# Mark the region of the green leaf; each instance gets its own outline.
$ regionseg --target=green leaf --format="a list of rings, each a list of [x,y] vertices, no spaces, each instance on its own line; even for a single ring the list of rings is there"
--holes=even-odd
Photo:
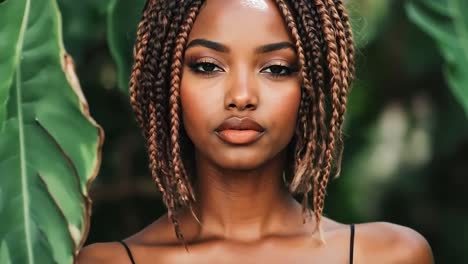
[[[415,0],[406,2],[406,10],[409,18],[425,32],[435,40],[441,53],[445,60],[444,73],[447,81],[452,91],[468,115],[468,17],[465,15],[468,10],[468,1],[462,0],[439,0],[435,1]]]
[[[89,227],[90,203],[88,192],[88,186],[97,173],[99,167],[103,134],[102,130],[90,116],[87,104],[74,71],[74,67],[71,57],[65,53],[61,33],[61,17],[55,0],[6,0],[0,4],[0,167],[0,259],[2,263],[71,263],[83,243]]]
[[[137,25],[142,13],[145,2],[145,0],[112,0],[112,1],[109,7],[108,18],[108,41],[111,53],[117,65],[118,77],[118,88],[128,95],[128,90],[129,78],[133,61],[133,45],[136,39]]]
[[[21,16],[18,16],[25,7],[25,2],[21,1],[14,5],[10,1],[1,3],[0,6],[1,21],[4,21],[0,25],[0,29],[2,40],[0,43],[0,73],[10,72],[14,69],[18,54],[16,54],[16,47],[20,33],[22,21]],[[6,110],[6,105],[8,98],[8,90],[13,81],[13,75],[8,75],[2,74],[0,78],[0,131],[5,120]],[[4,52],[9,51],[11,52]]]

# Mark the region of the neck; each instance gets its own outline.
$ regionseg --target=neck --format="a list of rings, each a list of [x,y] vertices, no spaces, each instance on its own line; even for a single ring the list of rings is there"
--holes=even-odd
[[[197,157],[197,183],[195,188],[197,199],[195,213],[201,223],[201,233],[210,233],[227,239],[242,240],[254,240],[276,231],[283,226],[292,213],[300,211],[298,204],[289,193],[283,183],[282,174],[286,160],[285,155],[281,155],[266,164],[254,170],[239,171],[227,170],[217,167]]]

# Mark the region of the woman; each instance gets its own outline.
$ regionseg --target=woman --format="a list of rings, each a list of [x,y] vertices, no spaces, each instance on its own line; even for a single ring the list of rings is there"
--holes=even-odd
[[[354,69],[353,44],[348,17],[340,0],[220,0],[194,1],[152,0],[147,3],[138,30],[138,36],[135,46],[135,60],[131,80],[131,102],[147,143],[151,172],[169,212],[138,233],[120,242],[95,244],[85,248],[80,254],[78,263],[354,263],[432,263],[431,250],[424,238],[413,230],[388,223],[342,224],[322,216],[326,185],[330,178],[339,173],[342,148],[341,133],[347,97]]]

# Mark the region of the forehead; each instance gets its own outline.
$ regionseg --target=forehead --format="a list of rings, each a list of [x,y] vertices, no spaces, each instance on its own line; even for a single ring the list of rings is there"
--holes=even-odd
[[[270,0],[207,0],[201,9],[195,21],[189,36],[190,40],[196,38],[205,38],[221,42],[228,45],[243,44],[253,44],[270,43],[284,41],[291,41],[290,34],[279,10],[274,2]]]

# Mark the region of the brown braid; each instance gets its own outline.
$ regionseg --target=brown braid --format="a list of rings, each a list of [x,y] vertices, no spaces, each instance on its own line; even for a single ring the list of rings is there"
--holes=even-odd
[[[295,136],[291,144],[292,155],[291,164],[286,167],[292,169],[287,181],[291,193],[302,194],[304,212],[308,211],[310,196],[317,229],[321,232],[320,225],[326,192],[326,187],[333,171],[338,174],[340,170],[342,147],[341,136],[349,89],[354,75],[354,55],[353,38],[348,16],[341,0],[275,0],[296,46],[302,80],[301,89],[301,103],[299,110]],[[181,123],[180,86],[184,53],[190,31],[204,1],[200,0],[148,0],[139,25],[134,50],[134,63],[130,81],[130,101],[133,107],[137,121],[147,142],[150,171],[168,209],[168,216],[173,224],[177,238],[184,243],[176,211],[182,208],[192,207],[196,197],[191,184],[192,180],[182,160],[186,146],[181,144],[184,131]]]
[[[164,27],[158,27],[154,22],[162,14],[161,10],[167,9],[161,1],[157,4],[152,1],[147,6],[149,7],[144,10],[143,17],[138,27],[137,37],[140,41],[136,42],[134,53],[135,55],[135,61],[130,82],[130,97],[131,103],[136,114],[137,120],[143,130],[143,134],[148,141],[148,148],[150,164],[152,175],[156,182],[159,190],[161,191],[164,200],[168,200],[167,194],[160,179],[165,180],[165,177],[157,177],[157,175],[166,174],[162,170],[165,164],[160,161],[164,159],[160,154],[160,144],[157,144],[161,135],[156,132],[156,128],[162,128],[158,117],[161,115],[159,104],[157,100],[149,100],[149,98],[153,98],[152,87],[154,80],[154,61],[148,61],[160,52],[160,43],[155,40],[165,33],[160,30]]]
[[[328,13],[329,11],[326,7],[324,1],[320,0],[315,0],[315,4],[317,8],[318,14],[321,20],[323,29],[323,34],[325,41],[327,53],[327,65],[329,72],[330,85],[331,105],[330,104],[331,115],[329,123],[329,129],[327,137],[327,144],[325,152],[324,161],[322,172],[317,178],[318,184],[316,193],[314,193],[314,211],[317,221],[318,228],[323,210],[326,187],[329,179],[332,165],[333,153],[335,145],[335,141],[338,134],[337,130],[340,111],[338,110],[342,107],[339,98],[340,88],[343,88],[341,80],[339,57],[335,34],[336,29]]]
[[[179,139],[180,119],[180,100],[179,91],[182,69],[183,53],[189,34],[202,3],[202,1],[194,1],[185,22],[181,27],[181,30],[177,38],[176,46],[173,55],[171,71],[170,95],[169,102],[170,100],[171,128],[171,144],[173,163],[173,170],[178,192],[182,199],[182,205],[189,205],[190,201],[194,201],[195,197],[187,175],[185,172],[183,164],[181,160]]]
[[[347,76],[348,88],[349,90],[353,77],[354,79],[355,70],[354,53],[353,36],[349,19],[348,15],[346,11],[342,2],[340,1],[334,0],[334,4],[336,5],[336,9],[344,27],[347,51],[346,53],[348,61],[347,65],[349,69],[347,72],[349,73]],[[340,175],[340,169],[343,147],[343,142],[340,136],[340,152],[338,156],[338,160],[337,163],[338,167],[336,175]],[[341,95],[342,104],[346,105],[347,101],[346,99],[348,90]],[[344,120],[340,120],[341,125],[343,125]],[[344,117],[344,112],[341,116]]]
[[[319,204],[318,201],[319,195],[320,179],[323,172],[322,168],[326,149],[327,134],[328,128],[326,124],[327,114],[325,110],[327,101],[326,102],[325,92],[327,91],[326,80],[329,74],[326,70],[326,56],[323,55],[326,50],[325,40],[323,36],[323,27],[318,14],[317,6],[308,1],[306,5],[309,9],[312,15],[312,20],[308,21],[310,27],[314,29],[317,39],[312,46],[312,52],[313,56],[310,60],[314,60],[314,78],[316,78],[316,89],[318,93],[317,107],[318,109],[318,121],[319,133],[316,140],[309,142],[310,145],[316,143],[317,147],[316,169],[313,173],[312,177],[313,191],[313,206],[316,218],[317,218],[317,223],[316,227],[319,227],[320,219],[321,214],[317,214],[318,210],[316,209]]]
[[[298,164],[298,166],[305,167],[312,167],[310,172],[302,174],[299,170],[294,177],[302,179],[301,184],[306,188],[303,191],[303,208],[304,210],[308,208],[308,194],[310,190],[313,190],[313,186],[317,186],[318,183],[313,176],[317,173],[316,168],[319,168],[316,165],[310,166],[306,162],[316,163],[317,149],[318,148],[317,139],[318,130],[323,131],[326,129],[324,124],[318,127],[317,126],[317,120],[319,116],[319,106],[320,102],[317,101],[317,92],[323,91],[323,71],[321,59],[320,40],[317,25],[315,24],[312,16],[313,12],[307,4],[301,1],[293,1],[292,5],[297,12],[298,20],[297,24],[302,36],[305,38],[304,44],[307,60],[307,69],[308,73],[312,78],[313,87],[305,90],[310,93],[311,98],[307,103],[307,108],[310,113],[310,103],[312,103],[312,114],[310,118],[302,118],[311,121],[310,126],[311,131],[304,135],[307,150],[304,159],[295,159],[298,161],[302,161],[302,164]],[[296,152],[296,156],[300,156],[300,152]]]
[[[348,67],[349,63],[349,58],[347,54],[349,54],[348,47],[348,38],[347,33],[345,29],[344,22],[340,14],[335,6],[335,2],[331,0],[326,1],[328,11],[330,9],[330,13],[336,27],[336,41],[339,47],[338,49],[341,62],[340,67],[342,87],[349,87],[348,83],[350,79],[351,71]],[[338,144],[336,152],[335,171],[334,177],[336,177],[340,174],[343,145],[341,132],[344,121],[344,117],[346,110],[347,98],[348,90],[342,89],[341,88],[340,95],[341,106],[339,118],[337,125],[338,136],[337,137],[337,144]]]

